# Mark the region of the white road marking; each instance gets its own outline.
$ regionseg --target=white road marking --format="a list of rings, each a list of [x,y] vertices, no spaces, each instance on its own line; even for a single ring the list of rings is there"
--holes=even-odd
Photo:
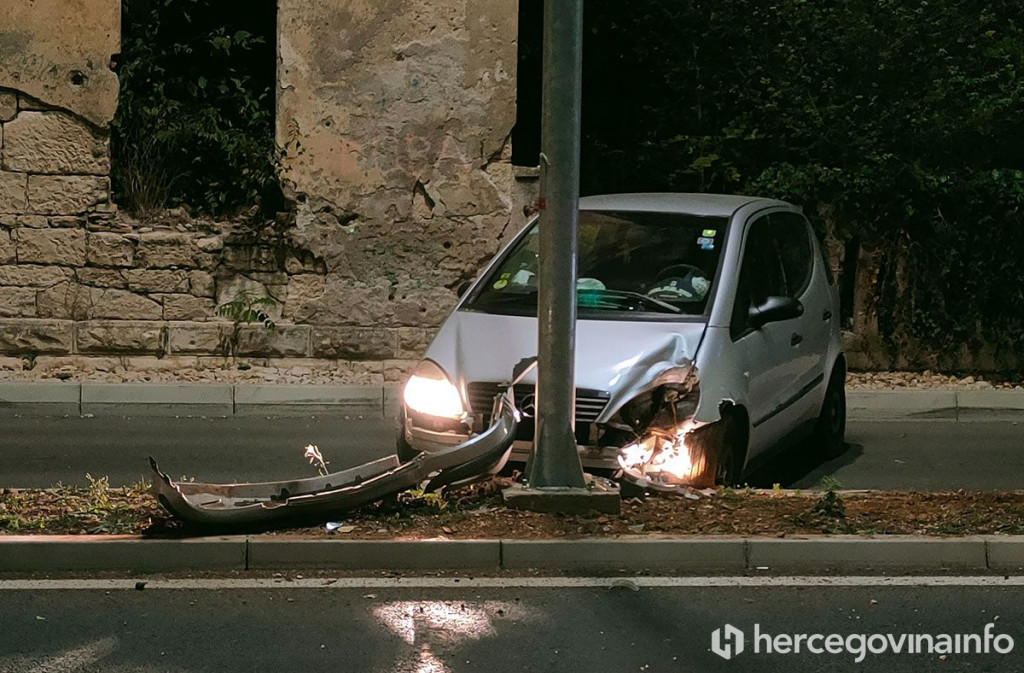
[[[1024,576],[904,576],[894,577],[872,576],[825,576],[717,577],[479,577],[475,578],[431,577],[402,577],[394,578],[360,577],[286,579],[282,578],[213,579],[146,579],[145,591],[176,590],[356,589],[391,589],[414,588],[428,589],[541,588],[696,588],[769,587],[1011,587],[1024,586]],[[111,579],[0,580],[0,591],[81,590],[135,590],[138,578]]]
[[[65,651],[41,661],[31,662],[27,660],[0,660],[0,673],[72,673],[93,667],[97,662],[113,653],[117,645],[117,641],[113,638],[104,638],[83,646]]]

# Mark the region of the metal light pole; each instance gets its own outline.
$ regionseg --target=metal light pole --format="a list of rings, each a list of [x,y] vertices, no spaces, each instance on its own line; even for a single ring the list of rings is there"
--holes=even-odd
[[[527,473],[530,488],[585,487],[585,481],[574,434],[575,396],[575,347],[578,203],[579,199],[580,141],[583,35],[583,0],[545,0],[543,43],[544,53],[540,187],[538,324],[538,361],[534,452]]]

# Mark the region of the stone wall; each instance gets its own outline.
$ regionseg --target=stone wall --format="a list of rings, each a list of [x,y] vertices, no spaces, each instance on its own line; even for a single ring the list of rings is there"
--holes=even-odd
[[[456,292],[524,222],[537,183],[534,172],[513,173],[508,142],[515,117],[517,0],[331,0],[314,4],[292,0],[279,1],[278,143],[282,152],[281,178],[295,211],[271,223],[205,222],[173,212],[155,222],[137,222],[118,212],[110,197],[110,124],[117,104],[117,80],[109,65],[119,48],[119,0],[39,0],[0,6],[0,357],[225,356],[329,359],[380,363],[381,371],[403,371],[415,362],[457,299]],[[234,324],[217,315],[217,307],[241,294],[273,298],[274,329]]]
[[[349,0],[318,3],[279,1],[279,42],[278,143],[283,152],[282,177],[286,192],[296,204],[296,224],[290,240],[322,264],[324,273],[305,276],[289,290],[290,318],[327,327],[320,334],[340,347],[352,335],[399,333],[399,342],[414,345],[404,337],[439,325],[455,303],[457,286],[472,277],[526,218],[515,202],[516,189],[508,142],[515,119],[517,0]],[[387,338],[385,350],[395,346],[393,337]]]

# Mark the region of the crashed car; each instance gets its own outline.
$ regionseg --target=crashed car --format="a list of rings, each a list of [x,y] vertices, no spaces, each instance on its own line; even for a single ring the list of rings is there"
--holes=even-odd
[[[629,194],[587,197],[580,200],[578,245],[575,433],[585,468],[613,468],[642,485],[664,489],[737,483],[756,466],[793,441],[810,438],[816,449],[831,457],[844,450],[846,364],[840,345],[838,291],[813,230],[799,208],[775,199],[697,194]],[[504,248],[463,294],[403,389],[397,454],[402,461],[457,444],[488,427],[493,399],[516,362],[537,355],[538,223],[534,219]],[[532,375],[515,387],[515,403],[522,416],[511,458],[525,461],[531,449],[537,400]]]

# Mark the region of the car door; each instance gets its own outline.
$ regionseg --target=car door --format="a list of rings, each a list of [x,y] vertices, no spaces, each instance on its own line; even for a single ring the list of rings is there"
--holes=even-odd
[[[771,227],[779,246],[786,286],[786,295],[800,301],[804,307],[803,315],[794,322],[790,355],[793,380],[795,384],[790,391],[791,398],[787,401],[792,405],[796,422],[808,421],[818,416],[824,392],[824,366],[829,344],[832,315],[832,298],[822,269],[816,269],[815,260],[814,234],[803,215],[793,212],[781,212],[770,215]]]
[[[747,381],[747,406],[752,428],[748,453],[748,459],[772,446],[790,430],[796,419],[793,408],[784,404],[795,392],[793,353],[793,335],[799,328],[799,318],[771,323],[754,330],[748,317],[751,307],[760,306],[769,296],[786,296],[788,291],[779,241],[770,216],[766,215],[757,219],[747,227],[736,297],[730,322],[730,335],[743,368],[743,374]]]

